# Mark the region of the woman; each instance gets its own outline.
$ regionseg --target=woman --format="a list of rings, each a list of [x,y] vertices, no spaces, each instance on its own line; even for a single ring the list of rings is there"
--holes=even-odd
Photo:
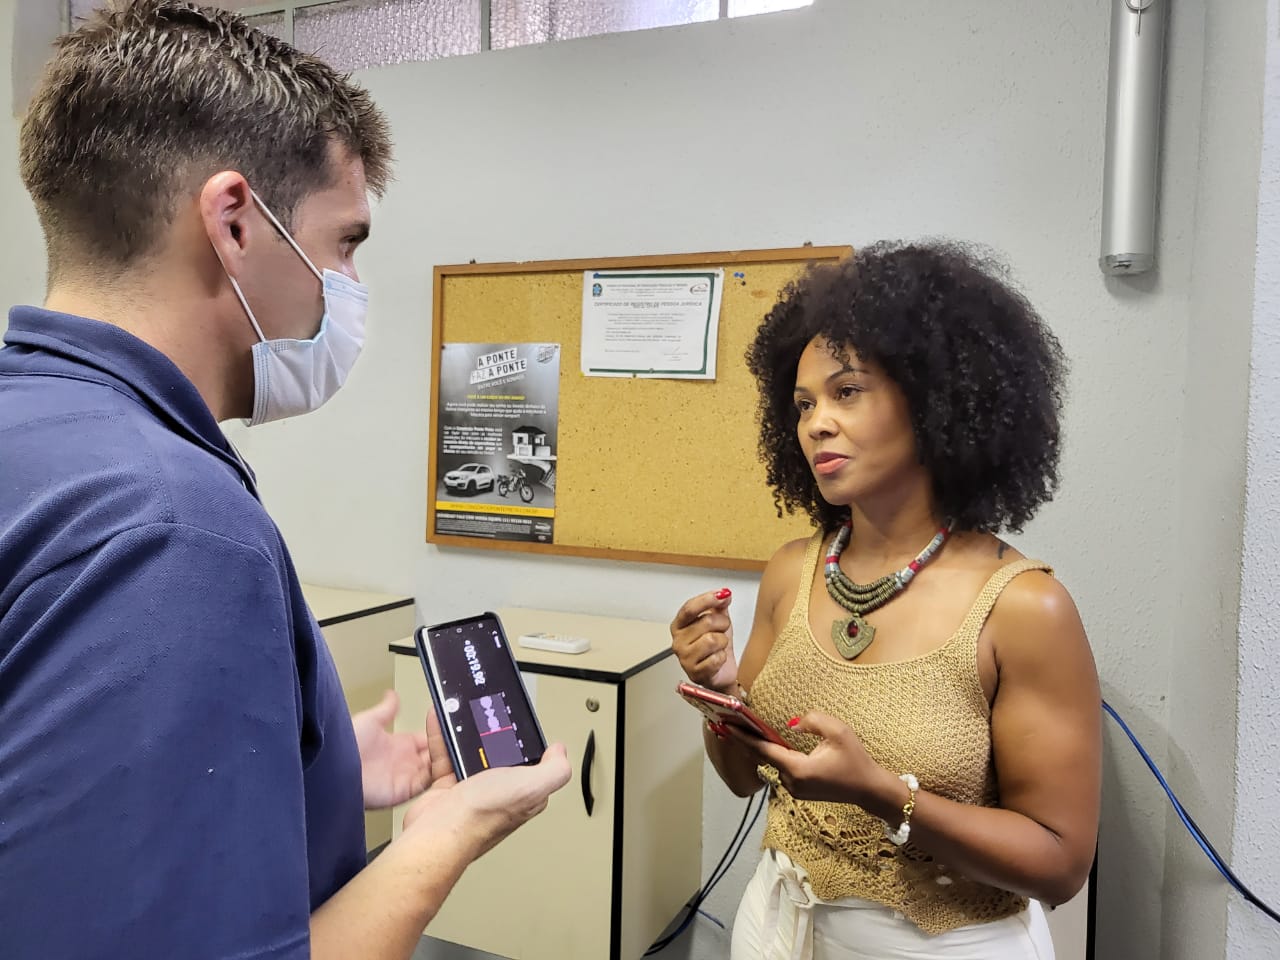
[[[764,856],[741,902],[733,934],[733,959],[1050,958],[1053,954],[1040,903],[1064,903],[1083,886],[1094,855],[1100,799],[1100,694],[1090,649],[1073,601],[1045,564],[1026,559],[996,535],[1019,530],[1056,491],[1063,361],[1060,346],[1030,305],[991,265],[957,244],[876,245],[839,264],[815,267],[790,287],[762,324],[747,359],[761,391],[760,449],[779,508],[807,511],[817,528],[812,538],[782,545],[763,572],[751,634],[739,665],[734,655],[727,589],[686,601],[671,625],[674,650],[691,681],[744,698],[795,749],[782,748],[725,726],[706,730],[706,749],[721,778],[740,797],[770,788]]]

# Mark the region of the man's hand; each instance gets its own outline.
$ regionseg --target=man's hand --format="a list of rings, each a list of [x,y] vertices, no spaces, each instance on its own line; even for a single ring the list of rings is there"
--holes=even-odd
[[[430,789],[406,811],[403,823],[405,835],[412,834],[415,822],[438,827],[447,824],[464,836],[472,860],[478,858],[523,824],[544,810],[550,795],[564,786],[570,780],[571,768],[563,744],[551,744],[537,766],[493,767],[459,782],[450,772],[437,778]]]
[[[455,778],[434,709],[428,712],[425,733],[412,735],[413,743],[426,743],[413,764],[425,769],[410,784],[430,782],[430,787],[410,805],[404,816],[404,830],[364,869],[311,914],[311,955],[318,960],[356,957],[407,958],[468,865],[546,806],[548,795],[568,782],[571,770],[562,745],[552,745],[537,766],[491,769],[459,783]],[[395,713],[395,700],[390,698],[362,717],[365,732],[375,729],[374,739],[390,738],[383,727]]]
[[[406,801],[420,794],[441,774],[450,773],[448,757],[440,740],[438,754],[427,731],[393,733],[388,730],[398,711],[399,703],[397,693],[388,689],[379,705],[354,715],[352,719],[361,761],[364,805],[367,810],[387,808]],[[443,758],[444,768],[433,770],[439,759]],[[433,711],[429,715],[428,728],[434,718]]]

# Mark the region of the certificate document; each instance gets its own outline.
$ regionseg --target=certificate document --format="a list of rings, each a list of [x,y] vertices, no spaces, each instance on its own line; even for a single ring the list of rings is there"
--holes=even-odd
[[[583,375],[714,380],[723,279],[723,269],[664,270],[658,268],[626,271],[584,271],[581,366]]]

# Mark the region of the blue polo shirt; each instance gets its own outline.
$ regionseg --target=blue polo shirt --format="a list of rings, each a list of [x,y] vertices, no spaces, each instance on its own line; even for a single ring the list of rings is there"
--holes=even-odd
[[[340,683],[281,536],[256,497],[253,476],[234,453],[194,385],[160,352],[112,325],[28,307],[14,308],[0,358],[0,954],[8,960],[59,958],[304,958],[309,956],[309,915],[365,863],[360,762]]]

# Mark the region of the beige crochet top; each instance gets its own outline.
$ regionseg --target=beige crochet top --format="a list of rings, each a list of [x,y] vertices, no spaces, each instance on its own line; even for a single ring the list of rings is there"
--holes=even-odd
[[[786,719],[814,709],[840,718],[859,734],[871,757],[891,772],[914,772],[922,789],[964,803],[995,807],[999,799],[991,757],[990,713],[977,670],[977,638],[1000,593],[1013,578],[1029,570],[1053,571],[1040,561],[1019,560],[997,570],[984,587],[957,632],[937,650],[905,661],[865,665],[836,659],[815,642],[809,625],[809,598],[823,537],[820,532],[813,537],[804,556],[796,604],[750,692],[751,706],[798,750],[808,751],[818,743],[813,735],[787,732]],[[885,823],[856,805],[795,800],[780,783],[776,769],[762,765],[760,775],[772,789],[763,846],[781,851],[807,871],[815,896],[825,900],[856,897],[881,903],[898,911],[926,933],[935,934],[965,925],[1001,919],[1019,912],[1028,905],[1024,897],[964,878],[909,842],[900,848],[884,838]]]

